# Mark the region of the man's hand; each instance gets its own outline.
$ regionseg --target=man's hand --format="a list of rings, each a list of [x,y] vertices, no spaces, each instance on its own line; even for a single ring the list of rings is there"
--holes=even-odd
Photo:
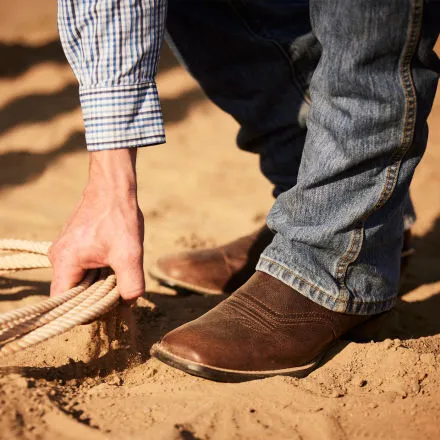
[[[135,299],[143,294],[145,287],[143,268],[143,248],[144,226],[143,217],[138,205],[135,165],[137,152],[133,149],[123,149],[119,150],[102,151],[90,153],[90,171],[89,180],[81,200],[58,238],[49,250],[49,258],[53,266],[54,272],[50,295],[57,295],[71,288],[81,281],[87,269],[109,266],[115,271],[120,294],[127,301]]]

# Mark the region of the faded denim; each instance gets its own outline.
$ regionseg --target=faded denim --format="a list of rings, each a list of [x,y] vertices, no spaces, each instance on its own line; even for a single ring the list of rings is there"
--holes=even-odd
[[[428,133],[426,120],[431,108],[438,80],[439,61],[432,49],[439,32],[439,3],[419,0],[311,0],[312,29],[323,47],[322,55],[311,81],[311,106],[308,117],[308,132],[296,186],[278,197],[268,217],[268,226],[277,232],[273,243],[264,251],[257,268],[285,282],[313,300],[334,311],[358,314],[375,314],[391,308],[397,295],[399,275],[399,255],[402,243],[403,217],[409,187],[414,171],[424,152]]]
[[[423,5],[409,0],[380,1],[360,0],[315,1],[311,3],[312,31],[308,1],[274,0],[218,0],[169,0],[167,31],[181,59],[211,99],[241,124],[237,142],[240,148],[259,154],[262,173],[274,184],[277,200],[268,218],[268,225],[277,232],[274,242],[263,254],[258,267],[295,288],[313,300],[332,310],[368,314],[381,312],[391,307],[396,295],[404,215],[407,228],[415,217],[408,196],[409,181],[426,142],[425,120],[431,105],[437,78],[436,58],[431,49],[435,39],[434,20],[425,19],[423,36],[419,39]],[[411,95],[411,73],[419,96]],[[411,70],[412,51],[417,53]],[[417,120],[417,129],[411,127],[411,120]],[[426,6],[434,11],[434,2]],[[310,109],[309,86],[312,104]]]

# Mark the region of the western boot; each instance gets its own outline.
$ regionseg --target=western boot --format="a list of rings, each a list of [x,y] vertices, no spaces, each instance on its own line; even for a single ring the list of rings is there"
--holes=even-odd
[[[272,241],[274,235],[266,226],[251,234],[224,245],[216,248],[177,253],[163,256],[157,262],[150,270],[149,274],[160,282],[170,287],[183,289],[198,293],[211,295],[227,293],[232,293],[249,279],[255,271],[255,267],[262,252]]]
[[[256,379],[279,375],[304,376],[317,367],[322,357],[340,337],[372,317],[333,312],[310,300],[277,279],[265,273],[258,271],[241,288],[214,308],[199,318],[181,326],[167,334],[161,341],[152,347],[151,354],[167,364],[191,374],[213,380],[231,382]]]

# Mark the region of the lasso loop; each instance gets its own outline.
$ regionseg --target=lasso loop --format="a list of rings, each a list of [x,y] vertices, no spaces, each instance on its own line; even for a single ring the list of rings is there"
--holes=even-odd
[[[0,358],[19,351],[61,334],[78,325],[90,322],[112,309],[117,303],[120,296],[117,289],[115,275],[108,269],[101,269],[89,271],[83,281],[75,287],[55,297],[49,298],[37,304],[28,306],[0,314]],[[47,254],[51,243],[9,239],[0,239],[0,251],[10,251],[15,253],[0,256],[0,273],[4,271],[14,271],[35,268],[45,268],[51,266]]]

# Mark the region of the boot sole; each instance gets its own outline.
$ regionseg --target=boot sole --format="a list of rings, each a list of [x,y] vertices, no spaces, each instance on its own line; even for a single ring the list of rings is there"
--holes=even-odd
[[[152,346],[150,353],[157,359],[170,366],[183,371],[191,375],[218,382],[241,382],[267,378],[281,375],[302,378],[306,376],[315,369],[317,368],[324,355],[329,351],[327,350],[322,353],[313,361],[305,365],[298,367],[294,367],[286,369],[262,371],[245,371],[219,368],[188,360],[175,355],[166,350],[158,343]]]
[[[205,288],[173,278],[168,276],[156,266],[152,266],[148,272],[151,277],[167,287],[181,289],[193,292],[198,294],[205,295],[221,295],[225,293],[220,290],[211,289]]]

